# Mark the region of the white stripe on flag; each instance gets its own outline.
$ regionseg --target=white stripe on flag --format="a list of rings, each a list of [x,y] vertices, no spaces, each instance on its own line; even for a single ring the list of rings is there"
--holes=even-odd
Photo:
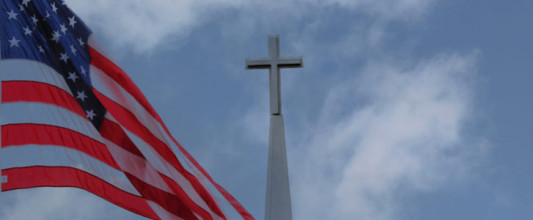
[[[198,205],[205,210],[209,212],[212,217],[217,220],[217,215],[211,210],[205,202],[200,196],[189,181],[169,163],[158,155],[148,144],[134,134],[123,128],[125,132],[131,140],[138,148],[145,157],[146,159],[157,171],[170,178],[179,185],[192,200]]]
[[[120,189],[135,195],[140,196],[140,194],[130,182],[124,173],[80,151],[62,146],[44,145],[24,145],[22,146],[14,146],[8,147],[4,146],[0,155],[0,159],[2,162],[2,169],[7,169],[11,168],[37,166],[48,166],[69,167],[81,170],[91,174],[99,178]]]
[[[119,166],[122,170],[155,187],[169,193],[174,194],[174,193],[153,167],[147,161],[140,157],[132,153],[127,151],[104,138],[104,141],[113,157]]]
[[[192,166],[184,156],[177,148],[175,144],[167,134],[160,123],[132,96],[119,84],[117,83],[101,70],[91,65],[91,77],[94,89],[95,89],[124,108],[129,110],[141,123],[146,128],[155,136],[172,150],[185,169],[192,174],[192,170],[190,166]]]
[[[163,135],[164,131],[158,127],[158,121],[141,105],[119,84],[117,83],[101,70],[91,65],[90,67],[91,79],[93,83],[93,88],[95,89],[110,99],[114,101],[135,115],[138,120],[147,128],[160,140],[164,142],[168,145],[168,143],[166,143]]]
[[[45,83],[59,88],[72,95],[70,90],[63,77],[58,72],[46,65],[42,63],[34,61],[24,60],[2,60],[1,63],[2,72],[0,75],[0,79],[3,81],[31,81]]]
[[[0,125],[17,124],[37,124],[50,125],[69,129],[80,133],[102,143],[103,143],[103,139],[94,126],[90,123],[88,119],[66,109],[54,105],[35,102],[15,102],[11,103],[2,103],[0,111],[3,113],[0,116]],[[5,116],[9,114],[9,118]]]

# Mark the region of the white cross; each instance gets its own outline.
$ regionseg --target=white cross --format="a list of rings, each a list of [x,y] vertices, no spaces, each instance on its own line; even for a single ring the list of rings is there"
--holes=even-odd
[[[280,69],[283,68],[301,68],[303,65],[303,57],[293,58],[281,58],[279,48],[279,36],[269,36],[268,44],[269,48],[269,57],[251,60],[247,59],[246,62],[246,69],[269,69],[270,95],[270,109],[272,115],[280,115],[281,113]]]

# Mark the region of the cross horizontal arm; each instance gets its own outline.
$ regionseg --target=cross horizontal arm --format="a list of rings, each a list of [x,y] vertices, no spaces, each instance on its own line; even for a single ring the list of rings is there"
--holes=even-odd
[[[303,59],[302,57],[299,57],[295,58],[281,58],[277,60],[277,63],[279,67],[286,68],[298,68],[303,67]]]
[[[253,59],[253,60],[246,59],[246,68],[249,69],[268,69],[272,65],[272,61],[271,58],[261,58],[257,59]]]
[[[280,68],[298,68],[303,67],[303,59],[302,57],[299,57],[295,58],[281,58],[277,59],[265,58],[254,59],[252,60],[246,59],[246,68],[249,69],[267,69],[271,67],[273,65],[277,66]]]

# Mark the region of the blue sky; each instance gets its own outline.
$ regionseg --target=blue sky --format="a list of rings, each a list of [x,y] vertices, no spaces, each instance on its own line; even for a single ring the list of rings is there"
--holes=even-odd
[[[294,219],[370,219],[375,220],[416,219],[533,219],[533,168],[530,161],[533,154],[533,101],[528,94],[533,94],[533,1],[459,0],[281,0],[261,1],[227,0],[222,1],[154,0],[148,4],[141,0],[102,0],[82,1],[66,0],[72,9],[92,28],[100,45],[133,79],[152,103],[179,142],[200,162],[216,180],[230,192],[259,220],[264,216],[269,114],[268,103],[268,74],[266,70],[245,70],[244,59],[267,56],[267,38],[269,34],[280,34],[281,56],[304,56],[304,69],[282,70],[282,99],[285,122]],[[0,219],[132,219],[137,217],[85,192],[74,189],[34,189],[0,194]]]

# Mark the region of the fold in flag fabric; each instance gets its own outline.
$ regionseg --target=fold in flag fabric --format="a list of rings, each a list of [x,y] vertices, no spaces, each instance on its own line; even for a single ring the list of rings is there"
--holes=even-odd
[[[1,78],[2,82],[0,115],[1,131],[1,148],[0,157],[2,180],[1,189],[5,191],[38,187],[73,187],[85,190],[118,206],[145,217],[155,219],[254,219],[240,203],[212,179],[196,161],[171,135],[161,119],[137,87],[121,69],[93,47],[90,38],[92,31],[60,0],[2,0],[0,7]]]

